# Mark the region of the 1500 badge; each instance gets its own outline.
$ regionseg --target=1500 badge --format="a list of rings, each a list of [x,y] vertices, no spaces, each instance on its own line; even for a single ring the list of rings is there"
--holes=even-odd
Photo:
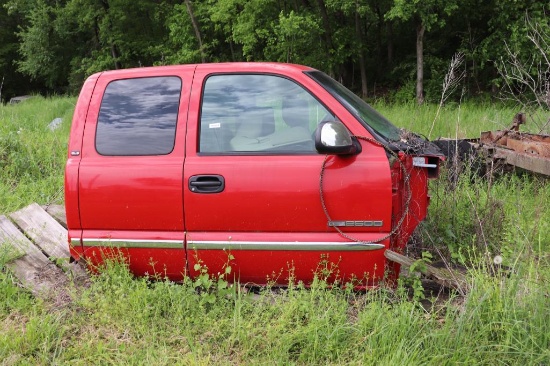
[[[329,221],[328,224],[329,227],[379,227],[383,226],[383,221]]]

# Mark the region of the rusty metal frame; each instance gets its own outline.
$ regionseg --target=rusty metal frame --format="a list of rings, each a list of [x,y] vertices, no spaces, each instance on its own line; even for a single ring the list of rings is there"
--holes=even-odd
[[[488,151],[487,155],[493,159],[502,159],[506,164],[518,167],[532,172],[550,176],[550,136],[546,135],[538,135],[507,130],[509,131],[494,131],[482,132],[479,142],[479,147]]]

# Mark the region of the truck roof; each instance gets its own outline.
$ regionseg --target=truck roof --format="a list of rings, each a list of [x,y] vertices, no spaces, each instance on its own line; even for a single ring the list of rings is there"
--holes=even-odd
[[[316,70],[310,67],[296,64],[271,62],[228,62],[224,63],[185,64],[181,65],[154,66],[104,71],[94,75],[105,74],[134,75],[157,73],[155,72],[164,73],[168,71],[180,71],[183,69],[208,69],[212,71],[235,72],[243,71],[250,72],[299,72]]]

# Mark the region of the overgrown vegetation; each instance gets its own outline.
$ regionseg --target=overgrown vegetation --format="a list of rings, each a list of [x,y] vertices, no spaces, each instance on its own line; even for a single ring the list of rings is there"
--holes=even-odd
[[[482,269],[472,273],[472,289],[466,298],[452,298],[431,309],[423,308],[420,302],[410,301],[403,288],[395,290],[379,289],[362,294],[340,289],[328,289],[325,282],[317,281],[308,290],[300,285],[277,291],[267,289],[253,295],[236,286],[222,296],[214,290],[215,302],[206,301],[190,280],[181,285],[168,282],[152,282],[132,278],[123,265],[110,263],[93,281],[91,286],[74,297],[76,301],[64,308],[52,309],[32,298],[13,285],[11,276],[4,272],[0,273],[0,289],[3,299],[0,309],[0,357],[5,364],[59,364],[63,363],[102,364],[254,364],[277,363],[320,364],[333,363],[410,365],[417,364],[546,364],[549,360],[550,325],[548,317],[548,263],[544,264],[540,258],[525,266],[516,266],[508,276],[488,276]]]
[[[40,97],[33,97],[20,105],[14,106],[0,106],[0,213],[11,212],[32,202],[48,203],[53,202],[61,203],[63,199],[63,168],[66,157],[66,149],[72,116],[76,99],[59,97],[47,99]],[[47,126],[56,118],[62,118],[63,122],[58,129],[52,131]]]
[[[550,363],[550,188],[547,180],[527,175],[510,174],[481,177],[468,171],[458,177],[444,175],[432,184],[432,199],[428,220],[422,224],[412,249],[427,262],[444,260],[464,265],[468,271],[469,288],[466,295],[422,291],[416,283],[358,293],[349,289],[331,288],[320,279],[306,290],[303,285],[291,283],[287,289],[263,289],[254,294],[238,286],[229,286],[223,277],[201,272],[202,277],[181,284],[132,278],[123,264],[111,262],[94,277],[89,288],[74,290],[74,301],[60,308],[34,298],[21,288],[5,266],[6,254],[0,245],[0,364],[205,364],[325,364],[329,363],[344,364],[546,364]],[[73,98],[35,98],[15,106],[0,106],[0,215],[13,211],[34,201],[41,203],[62,202],[63,167],[70,119],[74,103]],[[474,137],[481,131],[508,126],[515,111],[507,107],[467,103],[460,105],[446,104],[439,114],[432,135]],[[376,107],[398,125],[423,134],[429,133],[437,106],[393,105],[378,103]],[[61,129],[50,131],[47,126],[55,117],[63,117]]]

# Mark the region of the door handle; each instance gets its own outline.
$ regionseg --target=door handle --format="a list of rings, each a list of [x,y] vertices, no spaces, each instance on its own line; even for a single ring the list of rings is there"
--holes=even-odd
[[[225,181],[223,176],[219,175],[194,175],[189,178],[188,186],[190,191],[197,193],[218,193],[223,191],[225,187]]]

